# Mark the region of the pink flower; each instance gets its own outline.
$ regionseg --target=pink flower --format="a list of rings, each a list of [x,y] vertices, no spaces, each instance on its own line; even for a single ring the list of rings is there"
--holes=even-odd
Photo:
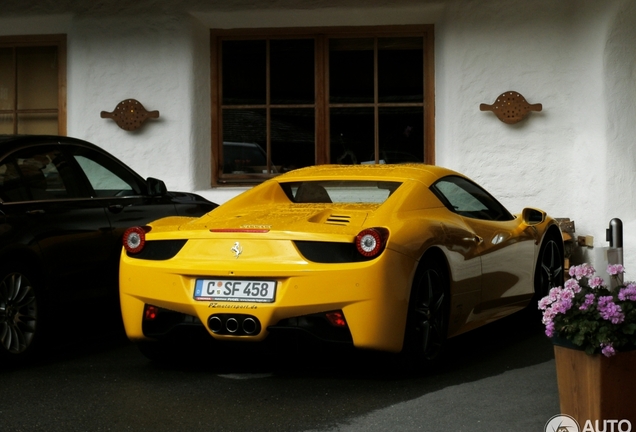
[[[595,270],[590,264],[586,263],[581,265],[576,266],[572,266],[569,271],[570,277],[574,277],[578,280],[580,280],[584,277],[590,277],[595,274]]]
[[[624,273],[624,267],[620,264],[609,264],[607,268],[607,273],[612,276],[617,275]]]
[[[549,297],[545,296],[547,297],[543,297],[538,303],[538,306],[540,310],[545,310],[551,303]]]
[[[604,285],[604,279],[598,276],[594,276],[588,280],[588,284],[590,288],[594,289],[605,286]]]
[[[552,322],[556,314],[556,312],[551,308],[546,309],[546,310],[543,315],[542,321],[544,325],[547,325]]]
[[[553,302],[557,300],[559,296],[560,292],[562,288],[560,287],[555,287],[551,289],[548,296],[550,302]]]
[[[575,293],[579,293],[581,291],[581,287],[576,279],[569,279],[565,282],[564,287],[570,289]]]

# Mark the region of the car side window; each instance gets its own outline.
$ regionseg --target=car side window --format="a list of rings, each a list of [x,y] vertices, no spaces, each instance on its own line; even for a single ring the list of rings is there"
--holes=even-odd
[[[0,200],[4,202],[8,202],[25,201],[30,199],[29,193],[21,178],[15,165],[11,160],[0,165]]]
[[[86,150],[79,152],[74,152],[73,157],[76,161],[86,176],[97,197],[134,196],[140,195],[142,191],[138,181],[134,179],[133,175],[124,170],[112,161],[98,153]]]
[[[58,150],[34,147],[22,151],[14,155],[11,160],[6,161],[0,168],[1,196],[3,201],[10,202],[15,202],[33,200],[52,200],[74,198],[80,197],[77,186],[73,181],[71,172],[62,153]]]
[[[514,219],[512,215],[495,199],[490,194],[480,187],[464,178],[456,176],[449,176],[441,179],[430,188],[450,210],[456,213],[467,217],[486,220],[503,221]]]

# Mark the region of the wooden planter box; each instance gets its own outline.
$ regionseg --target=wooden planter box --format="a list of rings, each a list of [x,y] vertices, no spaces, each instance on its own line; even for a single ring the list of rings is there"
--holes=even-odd
[[[583,351],[554,345],[561,413],[570,415],[577,420],[582,428],[589,419],[594,425],[597,420],[602,428],[603,420],[630,420],[632,428],[636,428],[636,351],[619,352],[614,356],[608,358],[602,355],[588,355]]]

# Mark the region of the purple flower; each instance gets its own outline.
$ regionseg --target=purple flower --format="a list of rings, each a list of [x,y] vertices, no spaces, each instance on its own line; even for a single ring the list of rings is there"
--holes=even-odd
[[[621,289],[620,290],[618,296],[619,300],[624,301],[628,300],[632,301],[636,301],[636,284],[632,283],[630,283],[625,287]]]
[[[600,344],[602,354],[608,357],[614,356],[616,352],[611,343],[606,344],[601,342],[601,346]]]
[[[565,314],[572,306],[572,300],[570,299],[564,299],[559,301],[558,301],[553,304],[553,308],[556,313]]]
[[[583,335],[585,348],[596,352],[600,351],[604,356],[611,357],[625,344],[617,334],[625,330],[620,324],[632,322],[626,318],[632,314],[630,301],[636,302],[636,282],[623,283],[624,267],[619,264],[612,264],[607,267],[608,274],[617,282],[610,290],[603,278],[595,275],[595,269],[588,263],[571,267],[569,271],[571,278],[564,283],[563,287],[552,288],[546,297],[540,300],[538,306],[543,312],[542,322],[545,326],[545,333],[549,338],[560,332],[564,332],[563,336],[571,340],[573,335]],[[589,324],[590,320],[596,320],[594,327],[599,331],[592,331]],[[612,294],[616,285],[617,295]],[[597,339],[604,340],[599,345]]]
[[[594,294],[587,294],[586,296],[585,294],[585,299],[584,303],[579,306],[579,309],[582,310],[586,310],[591,306],[594,304],[595,297]]]
[[[607,268],[607,273],[612,276],[617,275],[624,273],[624,267],[620,264],[609,264]]]
[[[550,321],[551,322],[546,323],[546,327],[545,332],[546,336],[551,337],[554,335],[554,323]]]
[[[620,306],[615,304],[612,296],[601,296],[598,300],[598,310],[602,318],[606,320],[610,321],[614,324],[618,324],[622,323],[625,317]]]

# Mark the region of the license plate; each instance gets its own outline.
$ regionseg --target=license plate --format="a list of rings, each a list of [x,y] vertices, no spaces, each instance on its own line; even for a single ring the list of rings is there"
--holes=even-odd
[[[208,279],[197,279],[195,284],[194,299],[201,301],[211,301],[254,302],[265,303],[274,302],[275,298],[276,285],[276,281],[242,280]]]

